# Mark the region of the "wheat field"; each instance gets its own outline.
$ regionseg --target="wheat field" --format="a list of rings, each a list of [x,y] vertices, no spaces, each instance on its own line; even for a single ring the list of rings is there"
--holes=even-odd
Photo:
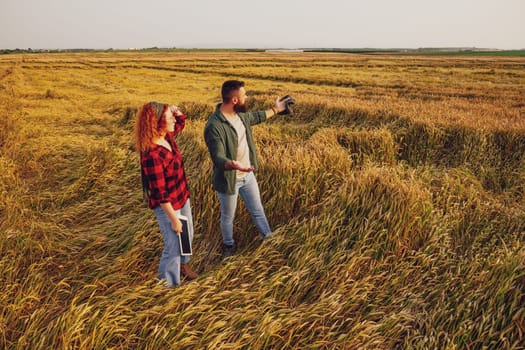
[[[167,52],[104,52],[96,53],[0,55],[0,349],[525,349],[525,59],[518,57],[428,57],[313,53]],[[138,107],[151,100],[177,104],[188,114],[186,129],[176,138],[185,158],[195,223],[194,255],[190,264],[201,276],[174,289],[166,289],[155,278],[163,242],[155,219],[142,198],[139,165],[133,142],[133,122]],[[219,204],[211,185],[211,164],[203,138],[203,126],[219,100],[221,83],[227,79],[245,80],[250,109],[269,108],[277,96],[291,93],[297,101],[293,116],[279,116],[253,128],[261,163],[257,176],[268,219],[275,232],[275,239],[261,244],[246,208],[240,202],[234,229],[240,253],[224,262],[220,258]]]

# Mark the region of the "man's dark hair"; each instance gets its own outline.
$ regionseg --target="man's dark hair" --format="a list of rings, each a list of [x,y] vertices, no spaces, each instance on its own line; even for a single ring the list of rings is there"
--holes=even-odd
[[[221,90],[222,99],[224,103],[228,103],[234,97],[236,92],[242,87],[244,87],[244,83],[243,81],[233,80],[228,80],[223,83]]]

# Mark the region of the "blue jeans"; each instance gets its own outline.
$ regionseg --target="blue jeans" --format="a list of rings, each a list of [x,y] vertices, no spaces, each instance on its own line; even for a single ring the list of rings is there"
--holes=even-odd
[[[185,264],[189,262],[191,256],[181,256],[181,252],[177,233],[171,229],[171,223],[168,216],[160,206],[153,210],[156,216],[163,239],[164,245],[158,268],[158,278],[165,281],[167,286],[170,287],[180,285],[180,263]],[[189,198],[183,207],[175,212],[188,218],[189,234],[191,242],[193,239],[193,222]]]
[[[251,215],[255,225],[264,239],[265,238],[271,236],[272,232],[269,225],[261,202],[259,188],[254,173],[250,172],[245,177],[236,179],[235,194],[231,195],[223,193],[216,192],[220,201],[221,213],[220,221],[223,243],[230,246],[234,245],[233,232],[233,221],[237,204],[238,194],[240,194],[248,210]]]

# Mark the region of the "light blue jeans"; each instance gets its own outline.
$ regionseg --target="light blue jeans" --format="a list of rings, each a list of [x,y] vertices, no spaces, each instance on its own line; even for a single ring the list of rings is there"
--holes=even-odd
[[[181,263],[185,264],[189,262],[191,256],[181,256],[181,252],[177,233],[171,229],[171,223],[165,211],[159,206],[153,210],[156,216],[163,239],[164,245],[158,268],[158,278],[165,281],[167,286],[170,287],[180,285],[180,265]],[[193,222],[189,198],[183,207],[175,212],[188,218],[189,234],[191,242],[193,239]]]
[[[259,189],[257,181],[253,172],[249,172],[244,178],[236,179],[235,194],[231,195],[223,193],[216,192],[220,201],[221,213],[220,223],[223,241],[224,245],[234,245],[233,232],[233,223],[239,193],[240,194],[248,210],[251,215],[255,225],[264,239],[271,236],[272,232],[269,225],[261,202]]]

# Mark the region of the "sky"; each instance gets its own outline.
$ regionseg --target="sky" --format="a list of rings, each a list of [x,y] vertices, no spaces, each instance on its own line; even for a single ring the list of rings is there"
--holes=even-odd
[[[78,48],[101,49],[120,49],[158,47],[197,48],[409,48],[434,47],[467,47],[509,49],[525,49],[525,0],[315,0],[184,0],[0,0],[0,49],[69,49]]]

